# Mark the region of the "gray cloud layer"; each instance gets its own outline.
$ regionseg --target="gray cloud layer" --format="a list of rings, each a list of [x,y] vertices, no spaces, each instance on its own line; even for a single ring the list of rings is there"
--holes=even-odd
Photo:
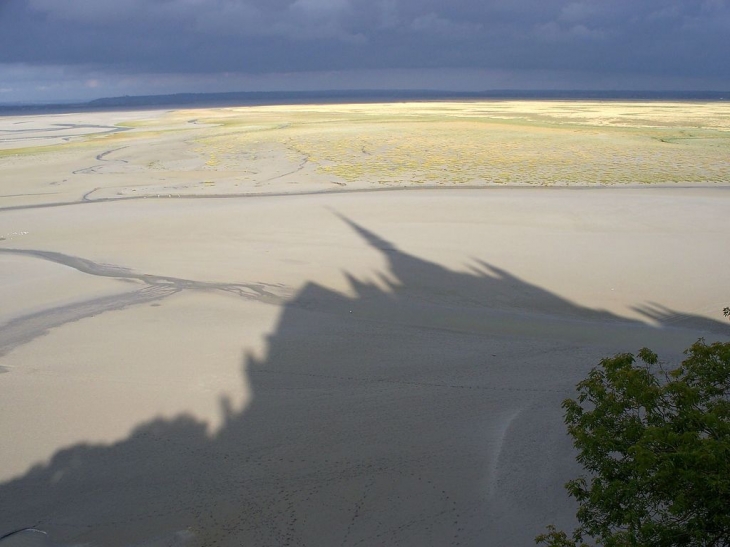
[[[0,62],[44,66],[81,66],[127,74],[161,72],[182,74],[241,73],[253,74],[341,70],[419,69],[564,70],[605,74],[617,73],[711,79],[730,82],[730,0],[318,0],[0,0]]]

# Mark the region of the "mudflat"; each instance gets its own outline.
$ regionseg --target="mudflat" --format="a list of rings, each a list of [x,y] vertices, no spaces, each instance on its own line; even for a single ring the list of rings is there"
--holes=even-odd
[[[473,102],[235,108],[180,111],[94,113],[0,118],[0,434],[0,535],[32,526],[54,545],[529,545],[546,524],[570,526],[574,509],[561,484],[578,473],[559,404],[602,357],[649,346],[670,366],[695,339],[729,340],[730,327],[720,311],[729,302],[725,272],[730,271],[729,107],[724,103]]]

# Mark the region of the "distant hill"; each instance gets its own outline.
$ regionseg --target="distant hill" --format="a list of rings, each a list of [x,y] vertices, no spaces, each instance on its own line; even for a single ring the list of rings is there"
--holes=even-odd
[[[182,93],[163,95],[125,96],[96,99],[88,102],[69,104],[25,104],[0,105],[0,115],[86,111],[118,109],[143,109],[215,106],[232,106],[317,103],[318,104],[358,102],[391,102],[459,99],[464,100],[490,99],[495,100],[521,99],[536,100],[668,100],[723,101],[730,100],[730,91],[632,91],[610,90],[593,91],[579,90],[497,90],[470,92],[427,90],[326,90],[322,91],[283,91],[204,93]]]

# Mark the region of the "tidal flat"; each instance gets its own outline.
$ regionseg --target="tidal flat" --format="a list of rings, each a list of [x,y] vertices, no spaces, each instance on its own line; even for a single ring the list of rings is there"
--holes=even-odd
[[[361,189],[526,185],[551,186],[727,184],[730,178],[730,105],[725,102],[700,103],[541,101],[495,101],[489,102],[271,106],[168,111],[95,113],[0,118],[0,169],[3,175],[3,200],[8,205],[34,202],[40,194],[47,201],[133,197],[286,193]]]
[[[730,340],[730,325],[721,312],[730,302],[727,274],[730,263],[730,103],[492,101],[488,102],[275,106],[0,117],[0,439],[0,536],[29,526],[44,531],[53,545],[530,545],[547,524],[571,526],[575,509],[562,484],[580,472],[564,428],[560,403],[601,358],[649,346],[671,367],[695,339]]]

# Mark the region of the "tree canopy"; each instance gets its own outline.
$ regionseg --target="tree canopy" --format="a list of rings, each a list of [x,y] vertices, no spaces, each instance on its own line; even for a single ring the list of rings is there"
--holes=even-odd
[[[730,546],[730,343],[707,344],[700,340],[685,351],[686,358],[677,369],[667,371],[662,367],[656,354],[645,348],[636,355],[626,353],[602,360],[578,386],[578,397],[563,401],[566,425],[586,474],[568,482],[565,487],[579,505],[577,516],[579,526],[570,534],[551,527],[535,541],[553,547],[600,545],[609,546]]]

